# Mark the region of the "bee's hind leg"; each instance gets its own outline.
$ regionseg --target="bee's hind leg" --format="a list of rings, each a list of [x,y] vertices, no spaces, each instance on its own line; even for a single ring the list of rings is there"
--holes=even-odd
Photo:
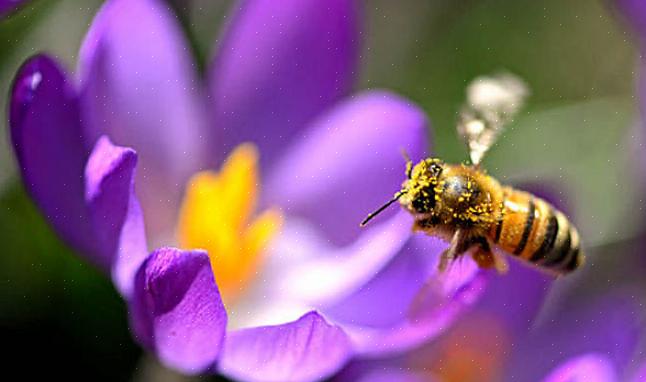
[[[475,248],[472,256],[480,268],[495,268],[499,274],[505,274],[508,270],[508,264],[504,256],[499,253],[492,251],[488,241],[483,237],[476,237],[471,240],[472,244]]]

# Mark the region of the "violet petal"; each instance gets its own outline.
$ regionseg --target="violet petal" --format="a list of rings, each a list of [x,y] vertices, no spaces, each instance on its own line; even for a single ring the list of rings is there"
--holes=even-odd
[[[12,88],[10,106],[10,124],[11,138],[26,189],[47,219],[62,238],[83,254],[90,256],[94,253],[94,241],[83,196],[84,192],[83,176],[85,163],[89,153],[85,144],[79,116],[78,99],[65,74],[53,59],[45,55],[38,55],[29,59],[18,71]]]
[[[263,286],[264,295],[270,291],[277,293],[283,292],[282,298],[302,301],[310,305],[319,306],[335,302],[356,290],[369,281],[399,253],[411,235],[412,217],[402,210],[400,213],[384,222],[375,223],[373,227],[367,227],[363,235],[351,245],[339,248],[333,247],[306,227],[288,221],[281,236],[272,249],[272,255],[268,264],[269,270],[267,278],[275,283]]]
[[[637,368],[637,370],[631,380],[631,382],[642,382],[646,381],[646,362],[642,362],[641,366]]]
[[[512,334],[511,338],[516,338],[529,330],[545,301],[553,281],[553,277],[541,271],[532,265],[522,263],[506,254],[509,265],[509,272],[504,275],[495,274],[493,270],[485,292],[473,310],[484,316],[498,319],[501,327]]]
[[[330,324],[314,310],[295,321],[281,325],[249,328],[228,333],[223,354],[219,363],[220,371],[230,377],[247,381],[278,381],[283,382],[321,380],[331,375],[343,366],[351,354],[351,345],[345,333],[338,327]]]
[[[146,242],[143,219],[140,206],[134,191],[134,179],[137,156],[133,150],[112,145],[107,137],[100,137],[88,161],[85,172],[86,184],[86,198],[97,243],[97,256],[104,267],[112,269],[113,280],[117,288],[124,296],[129,297],[131,293],[135,274],[147,255]]]
[[[305,124],[348,92],[355,76],[359,52],[358,2],[350,0],[330,0],[323,2],[312,0],[285,0],[278,6],[272,0],[247,0],[240,3],[223,35],[216,58],[210,71],[210,83],[215,121],[214,126],[222,138],[215,143],[224,145],[222,155],[228,154],[235,145],[250,140],[259,146],[263,168],[274,160],[284,147]]]
[[[425,154],[427,145],[426,120],[423,112],[407,101],[390,93],[379,91],[371,91],[362,93],[343,102],[329,112],[319,117],[309,128],[298,135],[298,141],[292,145],[270,173],[266,190],[266,203],[278,205],[288,214],[303,217],[315,223],[337,244],[346,244],[354,240],[360,233],[359,223],[371,212],[388,200],[399,190],[405,177],[405,162],[402,156],[402,150],[406,150],[414,160],[420,160]],[[377,219],[382,219],[392,215],[398,208],[394,206]]]
[[[131,324],[136,337],[145,347],[154,352],[165,365],[186,374],[196,374],[204,372],[213,367],[219,355],[224,341],[227,319],[226,313],[213,275],[208,255],[201,251],[184,251],[172,248],[162,248],[156,250],[151,254],[137,273],[135,284],[134,297],[130,305],[131,315]]]
[[[107,134],[116,144],[131,147],[137,151],[141,162],[137,182],[144,211],[152,232],[172,229],[184,184],[193,173],[202,168],[204,159],[205,123],[200,87],[194,63],[178,22],[165,2],[156,0],[114,0],[105,3],[95,18],[82,46],[79,63],[82,114],[93,143],[100,135]]]
[[[487,282],[486,278],[471,259],[463,259],[455,263],[443,275],[438,275],[437,267],[439,256],[448,244],[437,239],[415,234],[390,263],[359,290],[347,298],[324,310],[327,315],[345,329],[352,339],[358,352],[367,355],[381,355],[399,352],[420,344],[425,341],[444,332],[462,312],[476,302],[483,291]],[[427,292],[420,292],[426,282],[430,283]]]

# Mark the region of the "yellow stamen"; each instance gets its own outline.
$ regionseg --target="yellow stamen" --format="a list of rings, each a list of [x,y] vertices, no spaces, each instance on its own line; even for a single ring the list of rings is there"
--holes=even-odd
[[[252,217],[256,208],[258,196],[258,152],[252,144],[242,144],[234,150],[224,164],[220,172],[207,171],[199,173],[190,180],[180,213],[178,234],[181,247],[188,249],[202,248],[208,251],[214,274],[225,304],[230,304],[236,299],[252,279],[261,262],[263,252],[282,224],[282,216],[275,208],[262,212],[257,218]]]

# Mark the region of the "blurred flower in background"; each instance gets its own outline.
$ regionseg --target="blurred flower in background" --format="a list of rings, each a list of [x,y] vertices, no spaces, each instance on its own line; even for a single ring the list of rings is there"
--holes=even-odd
[[[640,375],[639,366],[644,357],[638,351],[645,327],[637,291],[615,290],[583,301],[569,300],[537,315],[544,300],[537,298],[544,289],[539,287],[540,283],[527,283],[526,277],[532,277],[530,269],[512,269],[511,277],[519,284],[534,291],[523,295],[506,285],[502,278],[492,282],[482,299],[448,331],[433,343],[411,351],[405,355],[386,360],[353,362],[334,381],[466,381],[628,381]]]
[[[205,64],[220,9],[201,1],[169,2],[179,13],[173,14],[161,0],[107,1],[90,26],[80,51],[77,81],[66,75],[55,57],[37,55],[24,64],[16,77],[11,108],[12,134],[26,189],[61,237],[111,276],[129,305],[132,328],[140,343],[171,367],[191,374],[209,368],[240,379],[311,379],[335,373],[350,359],[379,358],[379,362],[353,361],[340,378],[370,365],[369,374],[387,380],[407,368],[445,380],[488,379],[534,380],[548,375],[567,380],[568,375],[630,376],[641,357],[627,366],[641,324],[639,297],[627,299],[644,283],[630,248],[639,247],[641,194],[620,169],[634,164],[621,139],[629,139],[632,51],[599,3],[544,1],[522,6],[512,2],[409,2],[405,5],[376,2],[364,7],[368,15],[364,23],[360,6],[354,2],[300,3],[281,9],[261,0],[234,4],[211,64]],[[397,189],[403,176],[402,146],[418,158],[426,154],[425,114],[409,101],[384,91],[365,91],[349,96],[361,60],[364,67],[360,87],[393,87],[418,102],[433,117],[435,151],[448,160],[463,161],[466,151],[453,139],[455,114],[467,79],[505,67],[528,78],[535,96],[526,116],[519,118],[487,159],[486,168],[507,182],[530,181],[555,184],[570,205],[591,254],[588,266],[570,278],[553,283],[532,269],[514,266],[507,277],[477,271],[470,261],[463,262],[437,291],[436,300],[422,320],[411,323],[405,313],[415,293],[428,277],[435,277],[436,255],[446,244],[423,236],[409,236],[410,219],[394,209],[361,234],[356,223]],[[56,357],[79,342],[106,349],[97,358],[82,345],[74,355],[77,364],[96,365],[109,358],[115,366],[92,374],[146,377],[150,361],[134,366],[137,353],[128,340],[119,302],[93,271],[68,259],[15,188],[10,185],[0,202],[7,256],[2,259],[10,292],[3,312],[11,344],[28,344],[41,333],[64,345],[43,359],[60,368]],[[0,25],[0,33],[12,33],[0,46],[9,51],[27,27],[59,9],[41,0]],[[57,325],[43,326],[21,317],[38,317],[22,301],[40,301]],[[62,1],[56,25],[74,22],[68,15],[81,8]],[[601,297],[620,283],[624,287],[610,303]],[[60,35],[52,39],[75,52],[75,42]],[[602,330],[616,335],[598,341],[587,334]],[[47,352],[47,343],[30,349],[30,353]],[[558,355],[539,357],[533,346]],[[513,367],[527,363],[533,367],[517,371]],[[25,51],[36,53],[28,38]],[[71,333],[58,340],[51,333]],[[13,77],[15,68],[0,66]]]

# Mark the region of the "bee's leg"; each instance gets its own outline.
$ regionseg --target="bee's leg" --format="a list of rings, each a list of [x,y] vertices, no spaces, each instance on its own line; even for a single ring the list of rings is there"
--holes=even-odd
[[[506,259],[500,254],[491,250],[490,244],[486,238],[482,237],[476,237],[471,240],[472,245],[476,248],[472,255],[473,258],[480,268],[494,268],[501,274],[507,273],[508,265]]]
[[[452,238],[451,242],[449,246],[441,255],[438,267],[439,272],[444,272],[447,268],[450,263],[462,254],[468,249],[467,240],[467,231],[458,228],[455,232]]]
[[[507,273],[509,269],[509,266],[507,260],[504,256],[504,255],[498,252],[493,251],[492,253],[494,261],[494,266],[498,273],[502,275]]]

